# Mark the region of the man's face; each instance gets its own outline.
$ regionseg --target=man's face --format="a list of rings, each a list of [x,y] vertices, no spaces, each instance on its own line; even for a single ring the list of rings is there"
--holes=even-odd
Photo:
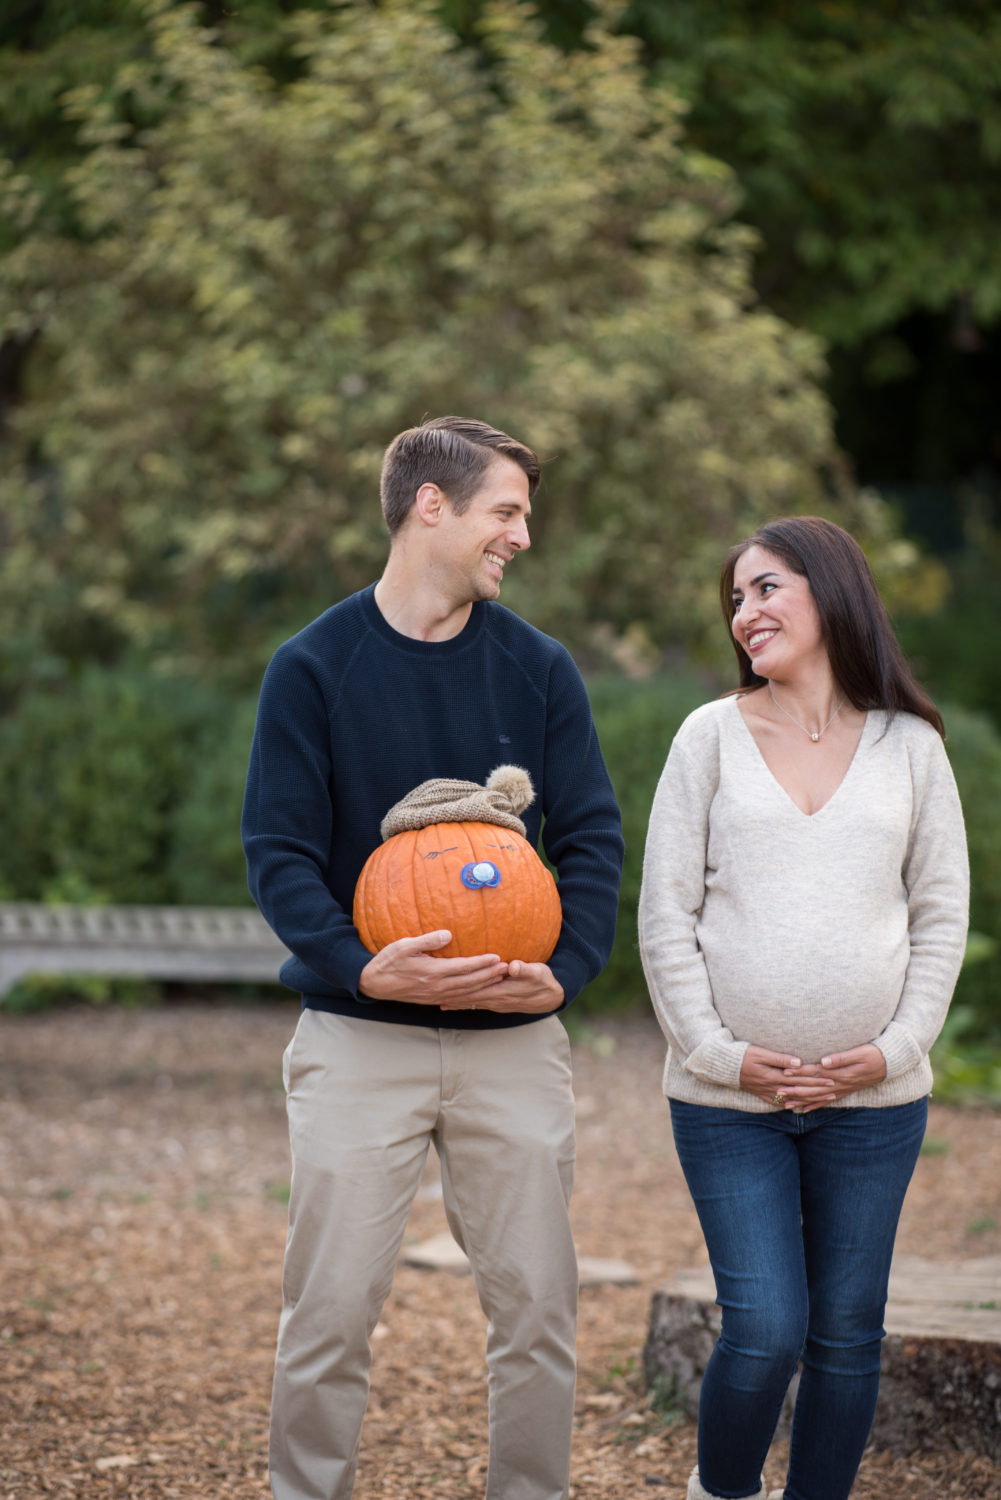
[[[446,500],[435,539],[436,565],[448,581],[448,591],[457,603],[497,599],[505,569],[517,552],[528,549],[530,542],[527,523],[531,513],[528,477],[517,463],[498,455],[488,466],[480,486],[461,515],[457,515]]]

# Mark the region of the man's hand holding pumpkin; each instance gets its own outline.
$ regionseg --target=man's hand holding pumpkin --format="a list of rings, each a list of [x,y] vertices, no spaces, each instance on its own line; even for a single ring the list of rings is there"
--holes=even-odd
[[[365,998],[465,1009],[486,999],[491,990],[506,979],[510,966],[492,954],[449,958],[437,957],[437,950],[451,942],[451,933],[445,929],[414,937],[397,939],[380,950],[363,969],[359,981],[359,992]]]

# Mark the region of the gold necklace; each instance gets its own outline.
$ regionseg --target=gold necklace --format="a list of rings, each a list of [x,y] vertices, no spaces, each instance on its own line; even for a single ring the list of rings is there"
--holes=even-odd
[[[827,722],[820,730],[815,732],[808,729],[775,699],[770,678],[767,683],[770,698],[773,704],[814,742],[818,741],[840,712],[846,700],[841,697],[836,708]]]

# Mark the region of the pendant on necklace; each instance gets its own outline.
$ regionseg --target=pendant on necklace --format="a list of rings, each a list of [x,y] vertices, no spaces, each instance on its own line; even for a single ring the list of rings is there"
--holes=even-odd
[[[770,680],[767,680],[767,687],[768,693],[774,706],[809,737],[812,742],[816,743],[839,715],[846,701],[844,697],[840,698],[837,706],[825,725],[818,731],[811,731],[790,713],[775,697]]]

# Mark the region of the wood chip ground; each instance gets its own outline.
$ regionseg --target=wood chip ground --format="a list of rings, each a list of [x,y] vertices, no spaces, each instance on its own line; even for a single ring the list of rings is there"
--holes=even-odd
[[[266,1431],[289,1173],[279,1058],[298,1015],[294,998],[249,1002],[186,995],[149,1009],[58,1008],[36,1016],[0,1015],[0,1500],[48,1496],[150,1500],[258,1500],[267,1496]],[[626,1019],[584,1018],[574,1036],[579,1155],[573,1222],[581,1255],[630,1262],[637,1284],[588,1286],[582,1291],[572,1500],[681,1499],[694,1457],[695,1427],[643,1391],[641,1357],[653,1289],[680,1269],[704,1261],[701,1237],[675,1158],[659,1083],[663,1046],[649,1014]],[[486,1467],[483,1325],[470,1278],[402,1266],[376,1335],[372,1394],[356,1493],[359,1500],[478,1500]],[[947,1262],[1001,1252],[1001,1112],[933,1106],[928,1141],[905,1210],[898,1249]],[[998,1500],[1001,1473],[984,1459],[943,1450],[907,1460],[869,1451],[855,1488],[859,1500]],[[408,1225],[408,1245],[428,1240],[446,1228],[432,1162]],[[783,1453],[775,1448],[768,1464],[769,1488],[781,1483]]]

